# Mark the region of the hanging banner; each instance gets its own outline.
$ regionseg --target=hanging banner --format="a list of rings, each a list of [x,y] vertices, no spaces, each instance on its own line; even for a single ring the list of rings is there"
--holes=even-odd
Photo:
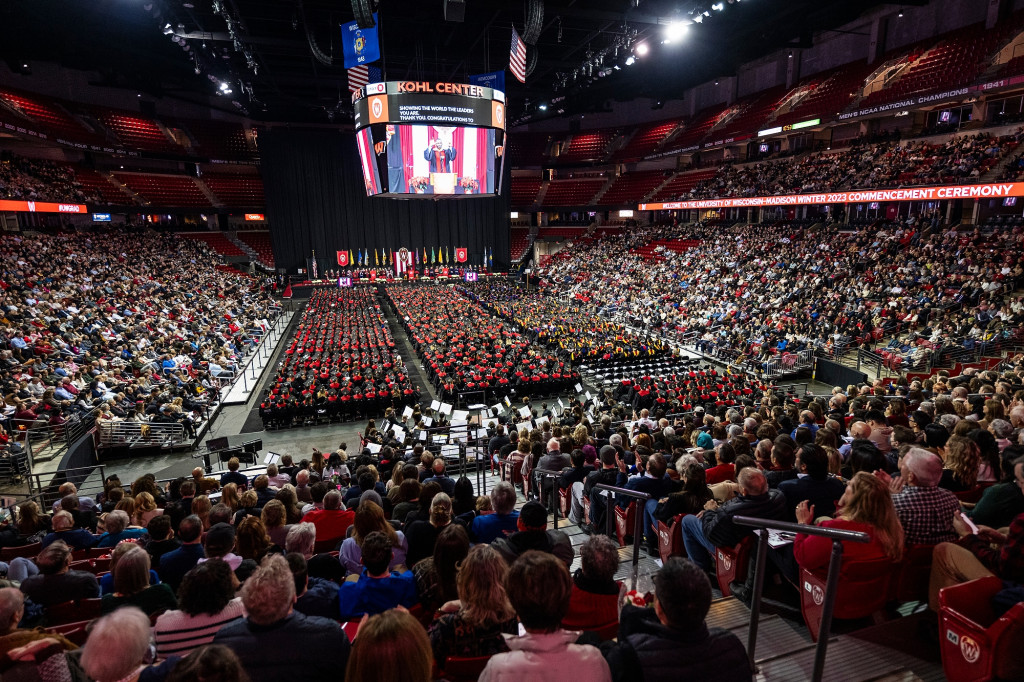
[[[350,265],[349,256],[348,251],[337,251],[337,261],[338,265],[342,267],[346,267]]]
[[[488,87],[505,93],[505,71],[497,71],[488,73],[472,75],[467,76],[470,84]]]
[[[342,44],[344,65],[347,70],[357,66],[374,62],[380,59],[380,51],[378,39],[378,30],[376,26],[372,28],[360,28],[357,22],[352,21],[341,25]],[[377,22],[377,14],[373,13],[374,21]]]
[[[859,190],[828,193],[758,197],[743,197],[639,204],[638,209],[642,211],[688,209],[706,209],[748,207],[861,203],[866,202],[934,201],[943,200],[1017,197],[1024,196],[1024,182],[969,185],[959,185],[873,190]]]
[[[456,262],[461,263],[465,263],[468,259],[468,249],[461,247],[457,247],[455,250],[455,258]]]

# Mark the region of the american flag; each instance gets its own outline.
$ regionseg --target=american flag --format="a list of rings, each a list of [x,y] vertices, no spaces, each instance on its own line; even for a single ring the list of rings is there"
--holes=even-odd
[[[381,70],[378,66],[364,64],[348,69],[348,83],[350,92],[354,92],[369,83],[381,82],[382,78]]]
[[[510,59],[510,68],[513,74],[521,83],[525,83],[526,73],[526,46],[513,26],[512,33]]]

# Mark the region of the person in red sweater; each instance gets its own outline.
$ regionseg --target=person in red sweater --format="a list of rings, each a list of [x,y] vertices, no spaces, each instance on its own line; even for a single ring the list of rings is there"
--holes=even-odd
[[[734,463],[736,454],[733,445],[727,441],[720,444],[716,450],[717,466],[707,469],[705,473],[707,485],[712,485],[726,481],[736,481],[736,473]]]
[[[320,510],[315,509],[308,512],[303,516],[302,521],[312,523],[316,528],[316,535],[317,541],[325,541],[337,538],[339,542],[345,538],[347,530],[354,522],[355,512],[344,508],[341,493],[335,489],[325,494],[323,502],[324,508]]]
[[[837,514],[835,518],[819,522],[819,526],[867,533],[872,538],[869,543],[843,542],[843,561],[865,561],[888,558],[894,562],[901,561],[904,542],[904,534],[887,486],[877,477],[866,472],[858,472],[849,482],[843,495],[837,503]],[[832,539],[800,533],[795,538],[793,553],[797,567],[823,573],[827,570],[832,548]],[[814,506],[804,501],[796,507],[797,523],[812,524],[814,517]],[[798,575],[790,574],[789,578],[796,584]]]

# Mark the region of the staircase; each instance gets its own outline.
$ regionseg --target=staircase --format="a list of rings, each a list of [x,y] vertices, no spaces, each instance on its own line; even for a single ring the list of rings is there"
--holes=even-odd
[[[550,181],[543,181],[540,189],[534,201],[534,207],[542,206],[546,195],[547,190],[550,185]]]
[[[220,199],[215,195],[202,179],[197,177],[198,178],[194,178],[196,184],[211,203],[212,206],[220,208],[224,206]]]
[[[97,173],[104,177],[111,185],[124,195],[132,199],[137,205],[144,205],[149,202],[133,191],[128,186],[121,183],[108,171],[97,171]]]
[[[595,205],[600,205],[600,200],[603,196],[611,187],[617,179],[617,176],[612,175],[598,191],[595,196],[591,199],[591,203]]]
[[[237,231],[229,231],[224,233],[228,240],[234,244],[245,253],[249,257],[251,262],[257,262],[266,266],[259,257],[257,252],[253,248],[243,241],[237,236]]]

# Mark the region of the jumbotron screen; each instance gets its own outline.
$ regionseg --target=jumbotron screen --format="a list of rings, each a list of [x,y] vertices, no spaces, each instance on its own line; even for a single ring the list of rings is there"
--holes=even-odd
[[[354,94],[356,138],[367,194],[407,198],[487,195],[500,194],[505,145],[505,106],[503,93],[486,87],[463,84],[403,81],[369,84]]]

